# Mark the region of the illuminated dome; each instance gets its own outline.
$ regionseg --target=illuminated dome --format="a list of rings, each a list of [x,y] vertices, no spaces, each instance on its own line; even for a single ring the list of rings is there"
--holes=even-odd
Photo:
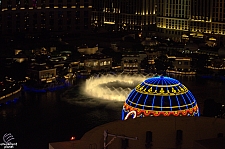
[[[199,111],[196,100],[191,92],[182,84],[177,80],[172,78],[160,76],[161,77],[155,77],[149,78],[135,87],[130,93],[124,104],[122,111],[122,120],[125,120],[130,117],[137,118],[135,117],[158,116],[199,116]]]

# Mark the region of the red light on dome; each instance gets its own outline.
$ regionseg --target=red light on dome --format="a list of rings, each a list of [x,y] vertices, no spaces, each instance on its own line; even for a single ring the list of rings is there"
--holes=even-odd
[[[72,137],[71,137],[70,141],[71,139],[71,141],[76,139],[75,138],[74,136]]]

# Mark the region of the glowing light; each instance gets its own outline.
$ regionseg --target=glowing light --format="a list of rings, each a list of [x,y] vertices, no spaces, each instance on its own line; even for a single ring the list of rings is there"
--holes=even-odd
[[[76,139],[75,138],[74,136],[70,138],[71,141]]]
[[[128,95],[131,91],[131,90],[129,87],[131,87],[135,86],[146,79],[150,77],[152,77],[152,75],[145,75],[147,76],[140,74],[128,75],[122,74],[118,75],[106,74],[108,75],[103,75],[93,76],[86,80],[84,87],[84,93],[90,96],[108,100],[125,101]],[[108,86],[109,83],[112,83],[119,87],[116,87],[115,86],[111,87]],[[120,87],[121,86],[130,86],[125,88]]]
[[[136,118],[136,111],[130,111],[126,116],[124,119],[125,120],[127,120],[129,116],[133,115],[133,119]]]
[[[105,21],[104,24],[115,24],[115,22],[109,22]]]
[[[125,120],[130,117],[130,115],[134,113],[133,111],[137,112],[136,113],[135,117],[158,116],[171,116],[169,115],[178,116],[199,116],[199,111],[197,103],[194,97],[190,91],[183,85],[179,81],[172,78],[166,77],[160,76],[162,77],[153,77],[148,79],[144,81],[138,85],[131,91],[128,97],[123,106],[122,115],[122,119]]]
[[[1,100],[15,94],[19,92],[20,90],[21,92],[21,86],[19,89],[15,91],[4,96],[1,96],[0,99]],[[3,92],[5,90],[4,88]]]

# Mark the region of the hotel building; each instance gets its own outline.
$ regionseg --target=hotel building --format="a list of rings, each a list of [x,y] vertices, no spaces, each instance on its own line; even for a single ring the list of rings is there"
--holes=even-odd
[[[190,30],[191,32],[200,33],[204,34],[210,37],[210,36],[215,38],[220,42],[224,42],[225,40],[225,1],[223,0],[201,0],[195,1],[197,0],[191,0],[193,1],[192,4],[191,19]]]
[[[188,33],[190,24],[190,20],[191,12],[190,14],[191,8],[190,9],[191,4],[191,0],[158,0],[157,5],[158,10],[157,13],[157,30],[159,34],[159,36],[170,37],[171,37],[172,34],[172,39],[175,40],[179,40],[183,33]]]
[[[202,38],[206,41],[212,40],[220,44],[225,41],[225,0],[131,0],[127,1],[123,0],[4,0],[0,0],[0,33],[3,35],[12,35],[15,33],[19,33],[32,34],[49,31],[57,34],[66,33],[88,32],[93,29],[99,32],[104,31],[117,32],[115,31],[128,32],[135,32],[140,34],[144,37],[150,37],[155,34],[161,37],[170,38],[177,41],[185,41],[191,38]]]
[[[109,31],[135,31],[140,33],[141,32],[148,34],[148,32],[154,29],[156,18],[156,14],[157,8],[156,1],[158,0],[131,0],[127,1],[123,0],[93,0],[93,10],[91,19],[92,25],[96,28],[103,28]]]
[[[72,33],[88,31],[90,28],[90,19],[92,6],[90,0],[35,0],[0,0],[0,33],[3,35],[12,35],[16,33],[20,33],[31,34],[40,33],[41,31],[45,32],[47,31],[59,34],[68,33]]]
[[[213,39],[219,43],[225,41],[225,0],[159,0],[157,4],[157,29],[160,36],[169,37],[175,40],[181,41],[182,40],[189,39],[190,37],[197,38],[205,38],[205,40],[210,40],[210,37],[214,37]]]
[[[135,0],[126,1],[110,0],[112,1],[106,0],[107,1],[99,0],[93,0],[93,9],[91,18],[92,26],[95,28],[103,28],[108,31],[134,31],[138,32],[147,37],[151,35],[151,31],[154,30],[160,37],[171,38],[176,41],[188,40],[193,37],[194,38],[204,38],[204,40],[208,40],[212,39],[217,40],[217,43],[224,42],[225,30],[225,0],[156,0],[143,0],[139,1]]]

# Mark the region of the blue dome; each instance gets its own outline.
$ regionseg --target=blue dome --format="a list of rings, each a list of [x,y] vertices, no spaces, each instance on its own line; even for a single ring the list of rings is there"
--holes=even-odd
[[[177,80],[172,78],[160,76],[156,77],[149,78],[137,86],[132,90],[124,104],[122,114],[122,119],[127,119],[130,115],[134,115],[131,117],[159,116],[161,115],[168,116],[172,115],[177,116],[197,116],[199,115],[197,103],[192,93],[182,84]]]

